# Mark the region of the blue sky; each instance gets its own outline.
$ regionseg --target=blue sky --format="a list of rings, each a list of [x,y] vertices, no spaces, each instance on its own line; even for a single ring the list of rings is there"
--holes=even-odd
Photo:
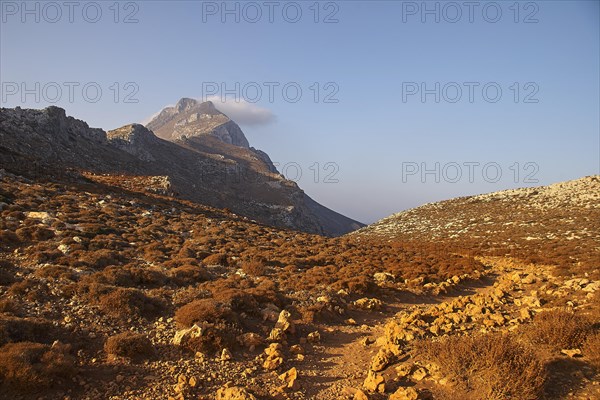
[[[233,107],[252,146],[266,151],[292,179],[301,170],[300,186],[319,202],[367,224],[390,214],[431,201],[516,187],[541,185],[600,173],[599,79],[600,17],[598,1],[474,2],[471,11],[460,2],[350,1],[326,2],[272,2],[272,17],[264,2],[143,1],[137,2],[76,2],[71,11],[59,2],[27,2],[28,14],[21,2],[1,1],[0,75],[3,107],[42,108],[52,104],[66,108],[68,114],[87,121],[91,126],[112,129],[131,122],[140,122],[182,97],[202,98],[211,94],[224,95],[222,88],[209,93],[212,84],[225,85],[229,107]],[[23,85],[31,91],[23,100]],[[268,95],[269,86],[274,88],[272,100]]]

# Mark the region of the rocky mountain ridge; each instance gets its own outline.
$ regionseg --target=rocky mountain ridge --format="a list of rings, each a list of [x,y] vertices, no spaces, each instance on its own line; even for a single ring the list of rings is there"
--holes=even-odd
[[[162,139],[140,124],[131,124],[108,132],[90,127],[84,122],[67,116],[65,110],[57,107],[49,107],[43,110],[0,109],[0,166],[15,173],[45,175],[52,173],[57,175],[66,170],[129,176],[152,176],[167,177],[174,195],[214,207],[225,208],[258,221],[275,226],[334,236],[359,228],[361,224],[332,211],[314,201],[301,190],[295,182],[287,180],[279,174],[266,153],[249,147],[243,134],[237,125],[209,104],[183,99],[174,110],[167,108],[150,127],[177,114],[179,110],[188,114],[192,112],[215,115],[219,123],[200,124],[195,119],[189,127],[178,126],[188,135],[170,135],[172,141]],[[112,180],[113,184],[128,184]],[[158,129],[164,133],[167,126]]]

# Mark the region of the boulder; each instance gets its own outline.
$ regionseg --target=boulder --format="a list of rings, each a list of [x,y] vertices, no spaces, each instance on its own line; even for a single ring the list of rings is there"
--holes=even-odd
[[[373,371],[378,372],[384,370],[392,361],[393,357],[392,353],[384,349],[380,349],[377,354],[373,357],[370,369]]]
[[[298,382],[297,384],[298,374],[297,369],[294,367],[289,370],[280,375],[279,374],[279,379],[285,382],[286,386],[285,387],[289,389],[296,390],[298,389]]]

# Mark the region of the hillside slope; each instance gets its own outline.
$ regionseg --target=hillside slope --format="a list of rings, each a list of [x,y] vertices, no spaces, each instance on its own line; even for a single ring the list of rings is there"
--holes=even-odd
[[[451,244],[459,248],[476,250],[481,254],[489,254],[517,256],[525,260],[556,264],[567,268],[582,268],[592,270],[600,267],[600,176],[590,176],[579,179],[540,187],[509,190],[474,196],[463,197],[426,205],[390,216],[350,234],[359,237],[368,237],[396,241],[442,242],[447,245]]]
[[[168,177],[63,171],[37,177],[16,175],[0,169],[0,399],[125,399],[291,400],[506,399],[596,399],[600,393],[600,279],[596,249],[569,252],[571,263],[583,262],[578,268],[556,268],[555,264],[489,254],[477,241],[452,242],[437,234],[433,241],[422,228],[419,239],[403,240],[362,233],[331,238],[266,226],[230,212],[174,197]],[[571,218],[581,222],[577,232],[596,232],[593,185],[579,191],[581,199],[591,198],[590,207],[571,207]],[[592,241],[560,234],[553,243],[572,247]],[[532,240],[517,240],[510,245],[527,253],[539,246]],[[454,209],[476,218],[477,209],[463,205]],[[483,218],[480,224],[472,223],[470,229],[485,232],[490,227]],[[555,208],[541,208],[535,218],[555,215]],[[556,204],[567,204],[577,197],[569,194]],[[444,223],[433,217],[426,222],[432,227]],[[560,224],[546,224],[547,235]],[[155,141],[147,133],[134,139]],[[511,218],[505,214],[493,217],[502,222]],[[433,208],[444,217],[444,204]],[[111,134],[113,141],[127,133]]]

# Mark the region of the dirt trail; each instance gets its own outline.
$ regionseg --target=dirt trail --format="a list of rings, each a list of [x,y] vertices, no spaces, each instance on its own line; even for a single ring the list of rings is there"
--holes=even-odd
[[[510,300],[502,306],[502,313],[511,314],[518,313],[521,309],[514,303],[526,302],[531,294],[537,292],[541,282],[554,282],[549,267],[528,265],[522,265],[513,261],[499,258],[486,258],[481,260],[488,268],[480,280],[467,280],[454,285],[448,293],[439,296],[429,295],[417,295],[409,292],[385,290],[383,295],[378,297],[385,306],[379,311],[351,310],[346,317],[354,319],[356,324],[342,324],[332,327],[323,327],[321,343],[313,347],[313,351],[309,352],[302,366],[303,394],[302,398],[319,400],[352,399],[355,389],[361,389],[372,359],[378,352],[380,343],[375,341],[383,336],[386,324],[397,316],[399,312],[418,309],[424,312],[434,307],[450,306],[455,300],[464,297],[468,298],[491,296],[498,291],[499,282],[513,282],[516,276],[524,276],[523,281],[532,277],[533,283],[518,288],[510,293]],[[550,389],[556,398],[566,397],[580,399],[589,399],[600,398],[600,385],[592,379],[577,377],[576,361],[567,359],[557,361],[557,365],[573,371],[575,377],[568,382],[561,382],[569,389]],[[386,395],[369,393],[369,399],[387,399]],[[589,372],[587,378],[591,378]]]

